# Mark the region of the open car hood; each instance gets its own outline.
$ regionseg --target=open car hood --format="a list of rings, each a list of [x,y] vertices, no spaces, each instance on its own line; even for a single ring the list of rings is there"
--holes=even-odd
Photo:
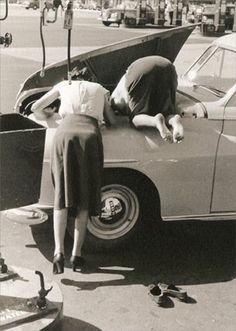
[[[129,65],[138,58],[154,55],[159,55],[167,58],[173,62],[185,42],[197,24],[175,28],[155,33],[149,35],[130,39],[103,47],[75,56],[71,58],[71,68],[73,69],[82,70],[86,68],[85,80],[91,80],[98,82],[108,89],[112,90],[124,73]],[[37,88],[41,88],[50,87],[66,78],[67,78],[67,59],[53,64],[48,65],[45,69],[44,77],[40,77],[40,70],[28,77],[22,85],[18,94],[18,95],[25,91]]]

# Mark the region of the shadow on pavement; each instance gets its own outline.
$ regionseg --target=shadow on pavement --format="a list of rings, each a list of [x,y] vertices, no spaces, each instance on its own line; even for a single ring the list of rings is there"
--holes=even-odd
[[[232,280],[235,276],[236,272],[236,249],[235,236],[236,222],[184,222],[175,222],[160,224],[156,223],[132,241],[128,247],[124,247],[118,251],[92,252],[85,252],[86,266],[80,272],[81,275],[87,275],[88,279],[83,276],[83,280],[73,281],[69,279],[62,278],[62,284],[70,286],[74,286],[80,289],[91,291],[100,286],[106,286],[140,284],[147,286],[150,284],[160,282],[170,284],[188,285],[195,284],[205,284]],[[53,246],[53,236],[52,225],[49,221],[32,227],[32,231],[37,247],[48,260],[52,262]],[[72,237],[66,236],[66,255],[67,261],[65,267],[70,267],[69,260],[72,244]],[[93,277],[89,279],[94,274],[104,276],[102,277]]]
[[[59,326],[56,327],[55,331],[59,329],[58,328],[60,325],[60,331],[69,330],[74,330],[93,331],[102,331],[101,329],[91,324],[81,320],[66,316],[63,316],[63,320],[61,321]]]

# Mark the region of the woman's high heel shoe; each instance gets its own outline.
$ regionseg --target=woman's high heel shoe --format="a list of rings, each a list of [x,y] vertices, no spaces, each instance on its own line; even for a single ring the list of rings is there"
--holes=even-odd
[[[61,253],[59,253],[55,255],[53,259],[53,274],[60,274],[64,273],[64,255]]]
[[[76,256],[72,255],[70,259],[70,261],[72,268],[73,272],[74,270],[75,272],[78,267],[79,269],[85,265],[85,260],[84,258],[80,256]]]

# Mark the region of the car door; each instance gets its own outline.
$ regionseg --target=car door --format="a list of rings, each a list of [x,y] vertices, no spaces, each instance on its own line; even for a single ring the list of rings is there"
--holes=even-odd
[[[144,161],[143,170],[155,184],[159,192],[161,203],[161,212],[162,216],[165,220],[186,217],[196,217],[200,215],[207,216],[210,212],[216,153],[220,134],[221,134],[223,119],[196,118],[182,117],[182,121],[185,134],[183,142],[176,144],[168,144],[160,139],[158,133],[147,129],[142,131],[150,145],[149,150],[147,146],[143,155]]]
[[[220,138],[216,162],[216,167],[214,185],[212,205],[211,212],[236,212],[236,85],[235,85],[233,94],[225,106],[223,131]]]

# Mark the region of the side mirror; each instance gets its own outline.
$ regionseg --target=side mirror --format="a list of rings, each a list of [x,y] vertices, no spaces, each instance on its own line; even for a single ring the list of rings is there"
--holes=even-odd
[[[6,19],[8,15],[8,0],[3,0],[1,4],[0,19],[2,21]]]

